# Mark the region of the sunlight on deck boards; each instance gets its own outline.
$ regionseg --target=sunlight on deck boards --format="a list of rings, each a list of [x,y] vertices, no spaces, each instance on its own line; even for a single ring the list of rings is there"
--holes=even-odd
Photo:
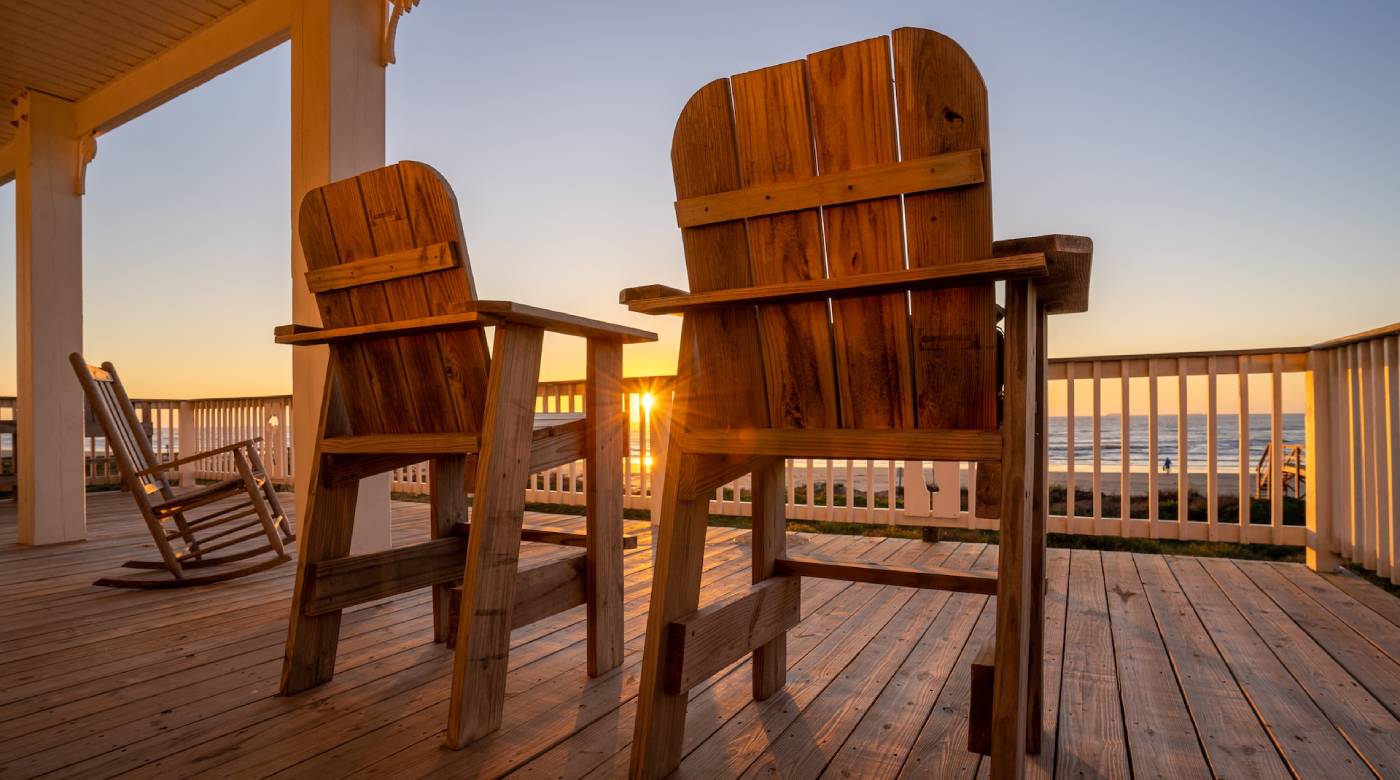
[[[116,492],[89,496],[89,541],[45,548],[16,547],[14,503],[0,501],[0,775],[7,777],[212,776],[417,777],[435,776],[616,777],[626,769],[651,572],[650,527],[630,522],[642,545],[627,555],[627,659],[618,671],[590,681],[584,671],[582,607],[515,631],[503,729],[460,753],[441,750],[451,656],[432,642],[427,590],[347,611],[334,681],[291,698],[275,697],[294,567],[290,564],[243,580],[181,591],[127,592],[89,586],[151,543],[128,497]],[[1303,777],[1397,776],[1400,763],[1400,601],[1355,577],[1313,575],[1301,565],[1050,550],[1045,751],[1034,758],[1038,777],[1147,775],[1172,764],[1178,776],[1286,777],[1290,765]],[[987,597],[806,579],[802,623],[789,634],[789,686],[765,703],[752,702],[746,661],[696,687],[689,714],[684,776],[721,778],[780,767],[784,777],[975,777],[980,757],[964,751],[970,657],[992,629]],[[789,543],[797,551],[974,568],[994,563],[994,546],[800,534]],[[748,586],[747,532],[712,528],[702,602]],[[411,543],[427,535],[427,504],[395,503],[395,540]],[[582,531],[582,518],[531,514],[526,524]]]

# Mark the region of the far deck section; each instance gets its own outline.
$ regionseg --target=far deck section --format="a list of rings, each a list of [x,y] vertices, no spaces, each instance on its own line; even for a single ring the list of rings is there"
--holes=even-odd
[[[504,729],[460,753],[441,749],[452,655],[432,642],[427,590],[347,612],[335,680],[289,699],[275,696],[294,566],[286,565],[244,580],[179,592],[129,592],[91,587],[90,582],[151,545],[128,497],[116,492],[89,496],[89,539],[77,544],[39,548],[16,547],[13,502],[0,503],[0,772],[3,777],[422,777],[619,777],[626,771],[651,574],[650,527],[630,523],[642,546],[627,554],[627,658],[621,670],[591,681],[583,671],[584,615],[578,608],[514,632]],[[1299,565],[1051,549],[1049,562],[1046,733],[1034,776],[1175,776],[1274,777],[1386,777],[1400,771],[1400,600],[1350,575],[1315,575]],[[789,685],[780,696],[755,704],[745,661],[694,690],[682,774],[699,778],[740,776],[780,768],[783,777],[976,777],[981,761],[964,749],[970,655],[992,632],[993,611],[987,597],[808,579],[803,586],[803,622],[789,635]],[[868,537],[794,535],[788,544],[805,552],[980,568],[995,562],[995,547]],[[749,585],[747,532],[715,527],[709,533],[702,603]],[[394,539],[406,543],[427,537],[427,504],[395,503]],[[531,514],[529,525],[582,531],[582,518]],[[525,544],[525,555],[547,554],[536,545]]]

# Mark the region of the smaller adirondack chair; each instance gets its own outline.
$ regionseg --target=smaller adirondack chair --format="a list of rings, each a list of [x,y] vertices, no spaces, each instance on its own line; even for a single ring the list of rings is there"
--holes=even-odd
[[[435,639],[448,644],[455,635],[455,659],[446,743],[457,749],[499,728],[502,718],[512,629],[586,603],[587,613],[586,672],[596,677],[621,665],[623,650],[623,548],[636,543],[622,534],[622,464],[625,441],[621,380],[623,344],[656,340],[652,333],[508,302],[477,300],[455,196],[445,178],[426,164],[405,161],[315,188],[300,203],[298,235],[307,263],[306,281],[317,302],[323,327],[292,325],[276,329],[277,342],[295,346],[329,344],[330,359],[307,499],[281,688],[288,695],[332,679],[342,611],[349,606],[421,588],[432,588]],[[358,556],[349,554],[359,480],[426,460],[430,462],[431,540]],[[523,527],[527,475],[578,460],[585,460],[586,534]],[[583,416],[535,414],[544,331],[582,337],[588,344]],[[522,540],[584,548],[561,552],[544,563],[519,563]],[[484,327],[494,327],[494,346],[488,353]],[[468,522],[468,486],[473,494]]]
[[[161,463],[112,363],[90,366],[79,353],[72,353],[69,359],[85,392],[90,409],[116,458],[124,487],[131,493],[161,555],[158,560],[131,560],[123,567],[148,571],[142,574],[103,577],[93,584],[100,586],[152,589],[191,586],[229,580],[258,572],[291,560],[285,545],[295,540],[292,523],[282,508],[252,439]],[[181,467],[217,456],[231,456],[239,474],[190,491],[175,492],[168,476]]]
[[[1019,778],[1041,735],[1045,537],[1044,382],[1047,315],[1086,310],[1092,242],[1084,237],[1057,235],[993,242],[986,89],[973,62],[954,41],[933,31],[905,27],[883,36],[811,54],[804,59],[717,80],[696,91],[675,123],[672,163],[690,292],[655,285],[622,291],[621,301],[637,312],[685,316],[659,515],[660,530],[632,748],[631,777],[662,778],[678,768],[685,749],[684,730],[691,688],[750,653],[754,698],[763,700],[781,691],[786,681],[787,633],[801,620],[802,580],[810,577],[996,595],[996,641],[975,657],[968,748],[989,754],[992,778]],[[977,513],[1001,519],[997,571],[834,559],[787,550],[784,527],[786,457],[968,462],[977,464]],[[717,486],[751,473],[753,587],[700,608],[707,508]],[[1005,281],[1004,342],[997,333],[996,281]]]

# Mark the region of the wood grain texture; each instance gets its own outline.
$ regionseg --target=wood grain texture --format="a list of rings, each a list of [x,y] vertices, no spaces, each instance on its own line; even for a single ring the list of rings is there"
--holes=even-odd
[[[907,158],[981,149],[988,182],[975,186],[908,196],[904,202],[910,268],[965,261],[988,256],[992,253],[992,214],[989,131],[986,90],[975,64],[954,40],[933,31],[903,27],[892,32],[895,76],[898,87],[900,152]],[[993,285],[985,283],[966,288],[915,293],[911,298],[917,416],[920,427],[991,427],[997,424],[995,297]]]
[[[430,421],[449,401],[445,389],[437,346],[430,336],[416,334],[365,342],[366,367],[382,407],[394,411],[383,415],[384,433],[434,431]],[[315,191],[323,201],[339,264],[377,256],[374,229],[362,189],[362,177],[355,177],[331,183]],[[347,289],[355,321],[341,325],[373,325],[427,316],[426,301],[419,282],[396,279]]]
[[[1041,663],[1041,658],[1030,659],[1031,601],[1036,590],[1030,582],[1034,524],[1033,510],[1036,392],[1038,310],[1033,282],[1015,281],[1008,283],[1006,295],[1005,410],[1003,425],[1003,485],[1001,529],[999,534],[995,680],[992,727],[991,775],[995,778],[1021,778],[1024,774],[1030,697],[1027,688],[1029,663]]]
[[[88,494],[89,542],[57,547],[18,546],[13,502],[0,502],[0,599],[8,611],[0,629],[0,705],[9,717],[0,723],[0,760],[9,776],[191,776],[436,777],[448,773],[553,778],[614,777],[624,773],[636,709],[629,677],[638,673],[653,569],[646,524],[631,524],[643,547],[625,557],[628,659],[618,674],[591,680],[584,670],[585,612],[579,607],[517,631],[511,648],[510,697],[501,731],[461,752],[441,751],[442,710],[450,691],[447,655],[430,641],[429,592],[420,590],[344,613],[336,682],[291,697],[279,696],[267,671],[281,654],[293,566],[273,568],[224,587],[134,593],[89,587],[95,573],[113,568],[151,542],[129,497],[117,491]],[[935,616],[926,605],[909,614],[908,631],[867,631],[880,603],[900,593],[827,579],[803,582],[803,622],[789,633],[789,656],[795,665],[787,691],[761,710],[753,704],[745,662],[693,689],[684,774],[732,750],[742,751],[727,777],[774,766],[804,777],[973,777],[981,768],[965,748],[967,662],[956,662],[988,597],[926,590],[910,598],[949,599]],[[1220,777],[1289,777],[1262,724],[1215,648],[1231,640],[1200,625],[1194,605],[1178,589],[1147,627],[1169,648],[1191,648],[1171,657],[1202,716],[1198,732]],[[707,534],[701,605],[750,587],[748,532],[712,527]],[[920,542],[840,535],[792,534],[792,549],[840,558],[883,558]],[[1316,640],[1295,635],[1296,647],[1272,647],[1259,675],[1311,677],[1330,653]],[[1359,609],[1394,598],[1359,578],[1344,592],[1298,564],[1264,564],[1281,575],[1331,589]],[[394,539],[406,545],[428,540],[429,504],[395,501],[392,513]],[[994,560],[996,545],[941,543],[928,549],[954,557],[925,563],[974,569],[977,550]],[[1051,622],[1065,591],[1069,550],[1051,549]],[[529,514],[526,523],[582,534],[585,518]],[[1049,717],[1046,747],[1073,753],[1092,749],[1067,732],[1059,735]],[[1260,627],[1283,639],[1289,609],[1265,606]],[[1060,680],[1052,659],[1057,650],[1047,638],[1047,708],[1053,713]],[[522,544],[521,569],[558,550]],[[1296,749],[1341,764],[1317,739],[1303,739]],[[1177,582],[1160,555],[1136,555],[1142,569],[1158,562],[1172,585]],[[1139,723],[1124,721],[1129,740],[1150,737]],[[1119,700],[1137,689],[1114,673]],[[1221,677],[1200,674],[1209,658],[1223,667]],[[1288,652],[1311,658],[1307,666],[1290,666]],[[1369,623],[1350,630],[1367,642]],[[1256,581],[1254,587],[1270,601],[1274,591]],[[1106,582],[1110,610],[1118,596]],[[1256,631],[1252,613],[1240,628]],[[815,652],[824,663],[803,662]],[[733,734],[755,739],[735,744]]]
[[[451,313],[340,328],[314,328],[300,325],[280,326],[274,331],[275,342],[287,345],[302,346],[343,342],[365,342],[476,331],[486,327],[513,323],[528,325],[559,333],[586,338],[596,338],[626,343],[655,342],[656,335],[650,332],[507,301],[471,301],[450,306]]]
[[[354,513],[358,495],[358,483],[323,480],[324,459],[318,455],[314,460],[298,547],[298,565],[295,579],[279,691],[284,694],[294,694],[330,680],[334,673],[342,613],[332,612],[317,616],[307,615],[305,608],[311,597],[312,581],[306,564],[347,557],[352,539]],[[327,372],[318,429],[323,437],[348,434],[352,423],[335,372]]]
[[[469,467],[469,455],[464,454],[434,457],[429,463],[429,477],[431,486],[429,527],[431,538],[435,540],[451,536],[455,528],[468,521],[468,510],[467,483]],[[450,588],[445,582],[433,585],[432,597],[434,642],[447,643],[451,636],[449,613],[451,597]],[[464,549],[455,557],[459,569],[464,558]]]
[[[787,552],[786,509],[786,459],[772,459],[757,467],[752,475],[752,578],[756,585],[766,581],[775,574],[775,562]],[[753,697],[762,701],[781,690],[786,681],[787,661],[786,626],[783,631],[753,649]],[[800,581],[798,587],[800,601]]]
[[[777,559],[774,568],[777,573],[783,575],[829,578],[902,587],[922,588],[989,595],[995,595],[997,588],[997,578],[994,572],[918,567],[858,561],[842,561],[803,555],[788,555]]]
[[[743,657],[782,636],[800,621],[801,585],[798,577],[775,576],[766,578],[735,598],[708,606],[669,625],[671,651],[667,664],[666,683],[668,691],[679,695]]]
[[[535,561],[521,566],[516,575],[516,587],[511,616],[512,630],[517,629],[559,613],[585,604],[587,597],[586,577],[587,565],[585,551],[577,552],[543,561]],[[449,588],[448,626],[451,636],[447,645],[456,648],[456,635],[461,613],[461,587]]]
[[[308,288],[314,293],[347,288],[387,280],[420,275],[429,272],[453,267],[457,262],[454,245],[450,242],[440,242],[431,245],[390,252],[373,257],[307,272],[306,279]]]
[[[453,313],[457,305],[477,299],[469,253],[461,225],[458,205],[451,187],[439,172],[423,163],[407,161],[398,164],[398,177],[402,195],[402,216],[407,222],[418,244],[452,241],[462,262],[460,267],[424,275],[421,280],[431,316]],[[489,364],[485,333],[467,331],[437,334],[442,360],[443,372],[459,411],[460,431],[467,433],[479,432],[484,411]]]
[[[1233,678],[1210,634],[1163,557],[1135,553],[1134,560],[1146,599],[1153,612],[1164,645],[1170,657],[1184,698],[1213,773],[1220,777],[1250,777],[1287,778],[1292,776],[1275,748],[1247,698]]]
[[[898,158],[888,38],[880,37],[808,55],[815,146],[819,170],[826,174],[894,163]],[[882,296],[833,302],[832,309],[843,427],[856,428],[905,428],[914,426],[910,346],[904,297],[893,293]],[[829,275],[836,278],[905,268],[900,203],[896,197],[823,209]],[[988,256],[989,251],[966,259]]]
[[[935,431],[914,431],[819,429],[792,430],[757,428],[734,428],[729,430],[691,429],[682,436],[686,451],[698,454],[720,454],[729,453],[775,457],[842,457],[903,460],[954,461],[997,460],[1001,458],[1001,434],[994,431],[959,430]]]
[[[623,391],[622,380],[623,364],[622,345],[615,342],[590,340],[587,345],[584,397],[585,412],[585,495],[587,518],[587,579],[588,629],[587,668],[589,675],[596,677],[619,666],[623,658],[623,482],[621,469],[626,443],[626,423],[622,405]]]
[[[735,424],[769,425],[767,394],[755,391],[766,386],[757,319],[752,309],[720,312],[696,312],[686,318],[682,327],[680,366],[689,366],[694,376],[684,384],[686,395],[677,394],[676,405],[685,405],[690,427],[711,427]],[[690,98],[677,121],[672,143],[672,166],[678,200],[742,187],[734,133],[729,80],[719,79],[703,87]],[[700,292],[754,285],[745,226],[741,223],[725,223],[681,230],[691,291]]]
[[[798,61],[734,76],[732,82],[738,155],[742,179],[747,187],[786,184],[814,177],[816,170],[811,143],[805,62]],[[771,424],[783,427],[835,427],[838,419],[835,368],[833,364],[831,334],[825,301],[758,306],[758,315]],[[756,216],[747,220],[749,258],[754,284],[762,285],[819,280],[824,277],[821,225],[817,208],[798,208],[770,216]],[[710,197],[730,197],[738,193],[725,193]]]
[[[472,512],[473,530],[470,536],[462,588],[462,611],[453,666],[453,686],[448,708],[447,744],[457,749],[490,733],[500,725],[505,695],[505,683],[524,502],[523,485],[528,474],[530,432],[532,425],[535,387],[538,383],[543,331],[526,326],[514,326],[497,329],[486,404],[493,413],[484,423]]]
[[[1093,248],[1093,242],[1089,237],[1059,234],[1001,240],[993,243],[992,250],[995,257],[1010,257],[1032,252],[1043,253],[1047,259],[1047,276],[1038,281],[1039,300],[1048,314],[1082,313],[1088,310]]]
[[[688,227],[802,211],[888,197],[977,184],[984,181],[980,149],[908,160],[855,171],[817,176],[813,174],[777,182],[747,180],[745,189],[676,201],[677,226]],[[741,79],[751,78],[764,79],[763,73],[803,65],[799,62],[734,76],[736,99]],[[809,153],[804,142],[795,148],[802,156]],[[805,110],[805,98],[799,107]]]
[[[1104,552],[1100,554],[1108,618],[1119,685],[1133,694],[1120,697],[1123,719],[1133,727],[1124,729],[1134,775],[1155,774],[1181,778],[1211,778],[1212,774],[1172,666],[1170,657],[1159,635],[1152,608],[1144,594],[1144,588],[1130,553]],[[1100,630],[1076,631],[1076,637],[1101,637]],[[1099,734],[1111,733],[1113,729],[1105,727],[1097,730]],[[1081,658],[1075,657],[1076,670],[1081,669]],[[1105,615],[1097,614],[1092,618],[1103,622]],[[1075,722],[1076,729],[1085,724]],[[1116,752],[1121,746],[1113,745]]]
[[[1267,670],[1277,662],[1267,643],[1249,627],[1245,619],[1195,559],[1170,558],[1170,567],[1208,631],[1217,638],[1219,653],[1269,731],[1278,749],[1298,776],[1340,778],[1373,776],[1366,764],[1342,735],[1336,730],[1292,674],[1270,674]],[[1307,734],[1307,744],[1293,735]]]
[[[668,626],[674,621],[694,613],[699,603],[700,577],[704,560],[705,527],[708,517],[708,497],[682,500],[677,489],[680,473],[703,459],[684,454],[673,436],[667,453],[660,531],[646,633],[649,638],[645,645],[628,776],[635,779],[666,777],[678,766],[682,756],[688,692],[672,693],[665,688],[666,671],[673,653]]]
[[[1049,273],[1043,253],[1027,254],[955,263],[939,266],[866,274],[838,279],[823,279],[765,284],[753,287],[692,294],[658,285],[624,290],[622,295],[632,311],[650,314],[681,313],[697,309],[734,307],[743,305],[832,299],[886,292],[932,289],[1016,278],[1044,277]]]

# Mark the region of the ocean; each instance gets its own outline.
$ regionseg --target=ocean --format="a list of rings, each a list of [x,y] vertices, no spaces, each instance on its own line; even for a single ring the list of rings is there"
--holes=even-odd
[[[1217,415],[1217,469],[1224,471],[1238,469],[1240,447],[1238,419],[1237,414]],[[1186,419],[1188,465],[1194,472],[1206,466],[1208,438],[1206,414],[1189,414]],[[1106,471],[1121,467],[1121,415],[1102,415],[1101,420],[1101,462]],[[1148,415],[1129,415],[1129,463],[1131,468],[1145,470],[1149,465]],[[1174,470],[1181,461],[1177,440],[1178,420],[1176,415],[1158,415],[1158,469],[1170,458]],[[1249,419],[1248,463],[1253,468],[1269,443],[1271,434],[1270,414],[1251,414]],[[1088,471],[1091,466],[1093,453],[1092,418],[1078,415],[1075,419],[1075,462],[1077,470]],[[1067,417],[1051,417],[1048,422],[1049,458],[1051,466],[1065,466],[1068,460],[1067,437]],[[1305,414],[1300,413],[1282,415],[1282,440],[1285,445],[1304,443]]]

